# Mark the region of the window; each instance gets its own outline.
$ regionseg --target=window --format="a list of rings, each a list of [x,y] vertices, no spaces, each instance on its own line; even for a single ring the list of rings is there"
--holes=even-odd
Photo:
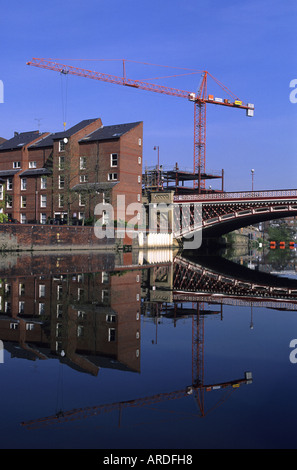
[[[105,284],[109,282],[109,273],[106,271],[102,271],[102,283],[106,283]]]
[[[19,296],[21,296],[25,295],[25,284],[21,283],[19,283]]]
[[[29,168],[36,168],[36,161],[30,161],[29,164]]]
[[[39,297],[45,297],[45,285],[39,285]]]
[[[13,162],[13,167],[14,169],[18,169],[21,168],[21,162],[19,161],[17,162]]]
[[[88,181],[88,175],[80,175],[80,183],[83,183]]]
[[[118,164],[118,155],[117,153],[113,153],[114,154],[111,154],[110,158],[111,160],[111,164],[110,162],[111,167],[116,167]]]
[[[21,208],[26,208],[26,196],[21,196]]]
[[[57,304],[57,318],[61,318],[63,314],[63,304]]]
[[[108,341],[110,342],[114,342],[116,338],[116,332],[115,328],[109,328],[108,331]]]
[[[21,178],[21,190],[26,190],[27,188],[27,178]]]
[[[23,301],[19,301],[19,309],[18,313],[20,314],[24,314],[25,304],[25,302]]]
[[[59,152],[65,151],[66,143],[65,144],[64,140],[60,140],[59,143]]]
[[[39,315],[41,315],[45,313],[45,303],[39,303]]]
[[[12,190],[13,188],[13,178],[11,177],[7,179],[7,190]]]
[[[109,173],[108,175],[108,179],[109,181],[113,181],[117,180],[117,173]]]
[[[79,220],[84,220],[85,218],[85,213],[83,212],[79,212],[79,217],[78,215]]]
[[[86,169],[86,157],[80,157],[80,170]]]
[[[84,327],[80,325],[77,327],[77,336],[79,337],[83,337],[84,335]]]
[[[27,222],[26,214],[23,214],[22,212],[21,217],[21,222],[22,224],[26,224]]]
[[[86,195],[84,194],[79,194],[79,205],[81,206],[85,206],[86,200]]]
[[[110,195],[105,193],[106,192],[103,192],[102,199],[102,203],[105,204],[109,204],[110,202]]]
[[[40,223],[42,224],[46,224],[47,218],[47,217],[46,213],[41,213],[40,216]]]
[[[138,164],[141,164],[141,157],[138,157]]]
[[[3,190],[3,186],[4,185],[0,184],[0,200],[3,200],[3,194],[4,196]]]
[[[141,183],[141,176],[139,174],[138,179],[138,183]]]
[[[82,300],[84,296],[84,289],[80,288],[78,288],[78,291],[77,300]]]
[[[40,200],[40,207],[44,207],[42,208],[46,207],[47,203],[47,196],[45,195],[41,195]]]
[[[14,330],[18,329],[18,323],[10,323],[10,329],[14,329]]]
[[[106,322],[111,323],[115,323],[116,321],[116,315],[112,314],[107,314],[106,317]]]
[[[142,201],[141,200],[141,195],[139,194],[138,193],[137,198],[138,202]]]
[[[58,285],[57,288],[57,300],[60,300],[62,295],[63,287],[62,285]]]
[[[59,189],[64,189],[65,184],[65,180],[63,175],[62,177],[60,174],[59,179]]]
[[[47,178],[43,176],[42,178],[41,176],[41,181],[40,188],[42,189],[46,189],[47,187]]]
[[[63,156],[59,156],[59,170],[63,170],[65,165],[64,166],[65,161],[65,157]]]
[[[64,195],[60,194],[59,195],[59,208],[62,208],[64,205]]]
[[[26,323],[26,330],[28,331],[32,331],[34,328],[34,324],[32,323]]]
[[[138,145],[141,146],[142,144],[142,140],[140,137],[138,140]]]

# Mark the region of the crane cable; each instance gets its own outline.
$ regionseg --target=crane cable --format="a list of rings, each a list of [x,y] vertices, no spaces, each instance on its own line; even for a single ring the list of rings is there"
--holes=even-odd
[[[60,74],[61,80],[61,90],[62,110],[62,119],[64,131],[65,131],[66,127],[67,112],[67,108],[68,88],[68,74],[62,73]],[[63,77],[65,77],[64,80],[66,80],[65,86],[63,89]],[[65,91],[64,89],[65,87]]]

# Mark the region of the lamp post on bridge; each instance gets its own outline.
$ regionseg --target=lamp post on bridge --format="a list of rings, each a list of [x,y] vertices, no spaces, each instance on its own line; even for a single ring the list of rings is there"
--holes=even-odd
[[[251,168],[252,182],[252,193],[254,190],[254,171],[256,170],[252,169]]]
[[[159,191],[160,177],[160,170],[159,153],[159,146],[154,146],[154,150],[157,150],[158,152],[158,158],[157,162],[158,160],[157,167],[157,188]]]

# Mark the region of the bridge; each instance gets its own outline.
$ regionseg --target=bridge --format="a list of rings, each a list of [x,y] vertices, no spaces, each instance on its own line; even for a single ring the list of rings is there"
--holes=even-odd
[[[174,195],[173,200],[175,208],[175,218],[181,217],[188,212],[184,209],[187,207],[190,214],[190,223],[181,223],[182,230],[174,232],[174,238],[182,238],[198,230],[202,230],[203,236],[210,237],[215,237],[220,236],[240,228],[269,220],[283,218],[297,215],[297,189],[291,190],[280,190],[229,192],[222,192],[206,194]],[[194,209],[195,205],[201,205],[202,215],[199,220],[194,220]]]

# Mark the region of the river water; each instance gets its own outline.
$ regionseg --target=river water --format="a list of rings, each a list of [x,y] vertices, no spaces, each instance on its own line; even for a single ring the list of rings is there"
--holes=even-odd
[[[39,255],[17,254],[4,257],[1,264],[0,311],[0,337],[3,348],[0,366],[1,394],[0,448],[5,449],[75,449],[178,449],[297,448],[296,422],[297,368],[292,340],[297,338],[297,286],[294,251],[271,258],[253,253],[232,260],[220,257],[204,257],[189,259],[186,254],[164,250],[151,252],[110,254],[87,253]]]

